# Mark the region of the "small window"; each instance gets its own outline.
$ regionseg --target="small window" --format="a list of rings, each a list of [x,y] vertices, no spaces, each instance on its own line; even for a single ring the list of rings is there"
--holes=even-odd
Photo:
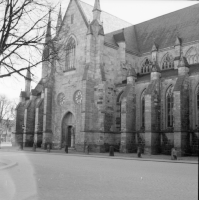
[[[71,17],[71,24],[75,23],[74,22],[74,14],[72,14]]]

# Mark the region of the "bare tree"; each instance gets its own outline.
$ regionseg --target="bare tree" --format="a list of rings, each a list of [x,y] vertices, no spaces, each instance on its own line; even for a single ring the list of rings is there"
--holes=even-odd
[[[0,124],[2,124],[3,120],[10,120],[15,118],[15,111],[14,113],[16,105],[16,103],[15,102],[10,100],[4,95],[0,95]]]
[[[7,131],[12,127],[14,126],[15,112],[16,103],[13,101],[9,100],[6,96],[2,95],[0,95],[0,135],[3,133],[1,132],[5,132],[7,136]]]
[[[14,74],[18,74],[24,77],[23,71],[29,68],[35,67],[39,65],[45,61],[49,61],[50,57],[42,57],[43,47],[46,45],[48,45],[44,39],[46,35],[45,32],[48,19],[49,9],[53,10],[52,6],[45,0],[0,0],[0,78],[6,77],[10,76]]]

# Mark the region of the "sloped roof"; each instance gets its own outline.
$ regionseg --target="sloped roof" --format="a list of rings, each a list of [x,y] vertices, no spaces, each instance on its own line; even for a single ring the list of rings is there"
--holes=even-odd
[[[170,46],[174,46],[175,42],[177,36],[182,39],[182,43],[185,43],[197,40],[199,40],[199,4],[195,4],[195,5],[161,16],[141,23],[124,29],[124,35],[126,42],[126,49],[129,50],[142,53],[150,52],[154,43],[154,42],[158,45],[159,49],[165,48]],[[115,32],[105,35],[105,42],[112,43],[114,46],[113,35],[119,32],[115,30]]]
[[[103,11],[101,13],[101,20],[103,23],[104,30],[105,34],[111,32],[115,31],[119,29],[121,29],[125,27],[132,26],[132,24],[127,22],[112,15]],[[79,3],[82,9],[84,14],[87,19],[87,21],[90,21],[90,23],[93,19],[93,14],[92,9],[93,11],[93,6],[90,5],[84,2],[80,1],[79,2]]]
[[[109,33],[105,35],[105,42],[109,43],[116,46],[118,44],[116,44],[114,39],[114,35],[117,35],[119,33],[124,32],[124,36],[126,43],[126,49],[131,51],[136,54],[139,53],[139,46],[137,44],[137,36],[135,28],[135,26],[132,26],[122,29]]]

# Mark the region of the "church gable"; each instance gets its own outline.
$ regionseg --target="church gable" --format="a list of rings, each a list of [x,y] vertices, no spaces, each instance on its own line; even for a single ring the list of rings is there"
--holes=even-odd
[[[60,60],[58,61],[56,65],[57,69],[58,70],[60,75],[64,75],[63,74],[67,75],[69,71],[73,71],[70,73],[83,73],[83,69],[84,68],[80,67],[81,59],[85,56],[84,53],[85,49],[86,41],[85,37],[87,32],[87,27],[88,23],[79,5],[78,1],[74,0],[71,0],[68,7],[64,17],[62,23],[59,33],[58,47],[59,49],[59,56]]]
[[[129,23],[110,14],[102,11],[101,14],[101,21],[103,21],[103,25],[105,34],[108,33],[121,29],[127,27],[131,26],[132,24]],[[93,14],[92,12],[93,8],[94,7],[84,2],[80,1],[79,2],[79,3],[85,16],[87,20],[91,22],[93,19]]]
[[[87,31],[88,22],[84,15],[82,10],[80,6],[78,1],[76,0],[71,0],[69,4],[63,19],[60,31],[62,34],[66,34],[66,32],[73,32],[73,34],[76,30],[78,31],[82,29],[86,29]]]

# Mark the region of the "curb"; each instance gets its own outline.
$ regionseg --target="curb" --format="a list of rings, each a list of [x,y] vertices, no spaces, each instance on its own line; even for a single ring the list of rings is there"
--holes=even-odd
[[[179,160],[174,161],[172,160],[168,160],[152,159],[143,158],[127,157],[121,157],[109,156],[105,156],[91,155],[93,154],[88,155],[74,154],[66,154],[67,156],[71,156],[86,157],[104,158],[111,159],[116,159],[129,160],[144,161],[159,162],[175,163],[193,164],[199,164],[196,162],[185,161]]]
[[[17,162],[12,162],[8,164],[5,160],[0,160],[1,163],[5,164],[5,166],[0,167],[0,171],[3,170],[11,168],[17,165]]]
[[[53,152],[47,153],[43,151],[35,151],[35,152],[27,150],[13,150],[8,152],[17,152],[21,153],[26,152],[34,154],[38,153],[42,154],[51,155],[60,155],[69,156],[86,157],[93,157],[98,158],[115,159],[130,160],[143,161],[160,162],[175,163],[192,164],[198,164],[198,162],[196,161],[180,160],[175,160],[159,159],[155,159],[141,158],[131,157],[109,156],[98,155],[88,154],[69,153],[68,154],[60,152]]]

